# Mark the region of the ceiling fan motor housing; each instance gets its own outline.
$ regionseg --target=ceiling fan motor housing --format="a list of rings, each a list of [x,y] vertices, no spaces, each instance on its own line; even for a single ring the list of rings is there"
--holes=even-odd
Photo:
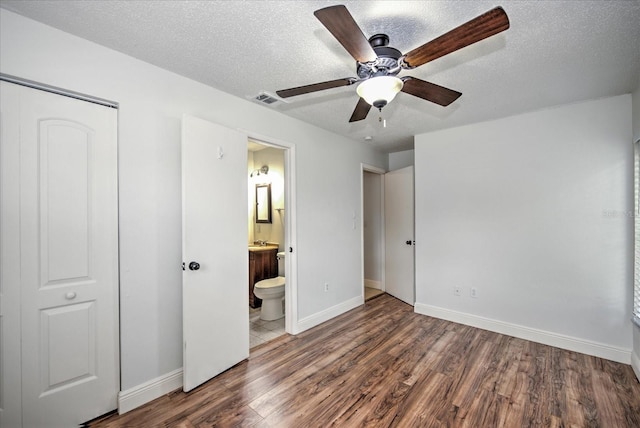
[[[388,46],[390,40],[388,35],[381,33],[379,33],[372,36],[368,39],[369,44],[374,48],[382,46]]]
[[[369,42],[377,56],[376,61],[369,63],[357,63],[357,74],[360,79],[365,79],[377,76],[384,76],[388,75],[395,76],[401,71],[398,61],[402,54],[400,51],[392,47],[388,46],[389,38],[386,34],[377,34],[369,38]]]

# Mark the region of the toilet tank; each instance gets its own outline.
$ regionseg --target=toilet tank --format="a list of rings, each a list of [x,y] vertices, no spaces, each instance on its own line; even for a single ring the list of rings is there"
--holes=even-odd
[[[284,277],[285,275],[285,252],[279,252],[277,253],[278,265],[278,276],[280,276]]]

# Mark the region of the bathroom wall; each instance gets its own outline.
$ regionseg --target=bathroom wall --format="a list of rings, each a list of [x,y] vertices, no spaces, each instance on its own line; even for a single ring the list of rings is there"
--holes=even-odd
[[[250,195],[253,195],[252,202],[252,207],[253,241],[258,240],[262,240],[279,244],[279,250],[284,252],[285,238],[285,216],[284,205],[285,201],[284,184],[284,150],[269,147],[264,149],[253,152],[253,170],[258,169],[265,165],[269,167],[268,174],[255,175],[249,179],[249,189]],[[271,183],[272,213],[272,223],[255,223],[255,184]]]
[[[426,244],[416,246],[416,311],[606,358],[629,363],[632,345],[631,319],[633,270],[633,221],[633,177],[631,95],[588,101],[416,136],[416,242]],[[463,287],[462,296],[453,295],[453,286]],[[477,298],[471,298],[471,286],[477,289]]]
[[[0,72],[119,102],[118,127],[119,172],[121,388],[128,393],[152,390],[168,380],[181,380],[182,353],[181,188],[181,117],[186,113],[235,129],[243,129],[262,137],[295,144],[297,199],[297,253],[298,314],[292,321],[298,329],[308,328],[357,304],[362,292],[360,258],[361,241],[360,228],[353,229],[354,219],[360,225],[361,163],[387,168],[387,156],[365,145],[281,114],[277,111],[231,95],[0,8]],[[330,176],[317,165],[330,165]],[[323,282],[332,284],[328,292],[323,291]]]
[[[248,231],[248,244],[254,243],[255,239],[254,235],[255,221],[255,193],[251,191],[251,178],[248,179],[249,186],[247,194],[247,205],[248,215],[247,219]],[[247,176],[249,176],[255,168],[253,158],[254,151],[250,150],[247,157]]]

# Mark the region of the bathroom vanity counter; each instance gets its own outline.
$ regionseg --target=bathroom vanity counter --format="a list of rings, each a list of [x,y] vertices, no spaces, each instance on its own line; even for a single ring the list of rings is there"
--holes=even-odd
[[[264,246],[258,245],[252,245],[248,246],[249,252],[254,252],[271,251],[275,249],[277,254],[278,247],[279,249],[278,245],[272,244],[268,244]]]
[[[249,246],[249,305],[253,308],[261,307],[262,301],[253,294],[254,284],[264,279],[273,278],[278,276],[278,263],[277,259],[278,245],[268,244],[265,246]]]

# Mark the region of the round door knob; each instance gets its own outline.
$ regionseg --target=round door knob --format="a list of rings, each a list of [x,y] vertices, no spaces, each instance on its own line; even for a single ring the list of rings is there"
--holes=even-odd
[[[193,261],[189,263],[189,269],[193,271],[199,270],[200,266],[200,264],[194,261]]]
[[[74,292],[69,292],[65,294],[65,298],[68,300],[71,300],[75,298],[76,297],[76,293]]]

